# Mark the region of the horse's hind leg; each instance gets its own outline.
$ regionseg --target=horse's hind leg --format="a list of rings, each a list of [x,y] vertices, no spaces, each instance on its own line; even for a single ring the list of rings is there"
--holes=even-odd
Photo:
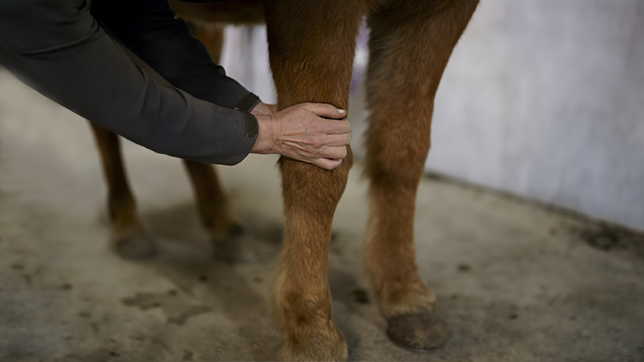
[[[245,233],[239,218],[234,212],[226,195],[221,189],[215,167],[211,165],[188,160],[184,160],[184,164],[189,174],[197,200],[198,208],[203,225],[209,231],[215,252],[215,257],[220,260],[230,262],[242,262],[251,261],[253,257],[242,241]]]
[[[285,360],[320,361],[347,360],[347,347],[343,337],[333,324],[331,298],[327,275],[327,265],[333,213],[344,190],[352,159],[351,152],[335,170],[328,171],[309,164],[284,158],[280,161],[285,215],[285,237],[276,289],[277,321],[284,333],[284,342],[280,357]],[[346,110],[347,105],[355,41],[363,11],[362,1],[324,0],[283,1],[279,0],[267,0],[266,13],[270,60],[281,109],[302,102],[326,102]]]
[[[112,222],[112,245],[120,255],[130,258],[140,258],[152,255],[155,250],[155,244],[148,234],[136,211],[136,203],[128,183],[120,148],[119,136],[89,121],[93,131],[100,154],[104,174],[108,188],[108,209],[110,218]]]
[[[215,250],[215,257],[221,261],[238,262],[250,261],[252,257],[251,253],[247,250],[242,241],[245,233],[239,218],[234,212],[226,195],[220,185],[215,166],[213,165],[188,160],[184,160],[184,164],[190,176],[197,203],[200,216],[202,223],[209,233]],[[195,37],[204,43],[215,63],[219,62],[223,46],[224,36],[224,27],[216,24],[206,24],[195,22],[189,22],[191,29]]]
[[[369,127],[366,144],[367,148],[366,172],[370,180],[371,210],[365,252],[366,270],[382,314],[389,322],[388,335],[396,343],[414,349],[425,350],[441,346],[447,341],[448,334],[443,322],[435,316],[436,299],[433,293],[425,286],[418,273],[415,255],[413,228],[416,192],[430,145],[430,128],[435,95],[439,82],[453,49],[476,7],[478,0],[443,1],[394,1],[370,15],[368,21],[371,28],[370,51],[367,86],[367,100],[370,111]]]

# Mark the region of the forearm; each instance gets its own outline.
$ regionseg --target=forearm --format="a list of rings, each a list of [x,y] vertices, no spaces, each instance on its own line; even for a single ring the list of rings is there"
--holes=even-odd
[[[123,50],[99,28],[86,9],[82,9],[83,0],[1,0],[0,5],[0,63],[38,91],[76,113],[108,129],[157,152],[204,162],[230,164],[240,162],[252,149],[256,136],[256,123],[246,121],[242,113],[199,100],[180,90],[159,86],[128,57]]]
[[[173,85],[200,99],[208,101],[224,107],[250,111],[260,100],[234,80],[226,76],[223,68],[215,64],[205,46],[198,40],[194,38],[185,22],[181,19],[174,19],[175,14],[168,4],[167,0],[92,0],[92,14],[107,26],[120,41]]]

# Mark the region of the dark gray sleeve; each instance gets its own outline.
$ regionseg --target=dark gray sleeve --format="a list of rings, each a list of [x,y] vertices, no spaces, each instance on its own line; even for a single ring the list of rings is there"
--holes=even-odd
[[[20,79],[44,95],[81,116],[156,152],[203,162],[222,164],[236,164],[246,157],[255,143],[258,129],[253,116],[245,112],[229,109],[198,99],[179,89],[161,86],[137,66],[118,44],[107,35],[91,15],[85,0],[0,0],[0,62]]]
[[[176,14],[169,5],[168,0],[91,0],[91,14],[109,29],[116,38],[169,82],[173,85],[200,99],[208,101],[227,108],[237,108],[241,110],[249,111],[259,103],[259,98],[247,90],[236,81],[226,76],[224,69],[214,63],[206,48],[200,41],[193,37],[189,28],[183,19],[175,19]]]

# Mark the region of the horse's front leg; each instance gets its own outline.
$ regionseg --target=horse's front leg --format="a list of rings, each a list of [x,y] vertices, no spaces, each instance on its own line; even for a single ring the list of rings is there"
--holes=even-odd
[[[367,101],[370,112],[369,129],[366,135],[367,156],[365,160],[367,175],[370,179],[370,216],[365,254],[366,271],[376,300],[389,325],[387,333],[396,344],[416,350],[427,350],[441,346],[447,342],[448,333],[444,324],[436,315],[436,297],[423,282],[417,268],[414,241],[414,217],[416,193],[430,146],[430,129],[435,97],[441,77],[454,47],[477,6],[478,0],[443,1],[390,1],[369,14],[368,21],[371,30],[369,43],[370,55],[367,84]]]
[[[343,337],[333,324],[331,298],[327,276],[327,263],[333,213],[344,190],[349,170],[352,164],[352,156],[350,151],[340,166],[330,172],[315,166],[285,158],[280,161],[282,175],[285,218],[285,240],[276,288],[277,321],[284,334],[284,342],[280,357],[285,360],[315,360],[334,361],[347,359],[347,348]],[[364,10],[362,1],[318,0],[295,1],[268,0],[265,9],[267,24],[270,60],[281,109],[301,102],[316,102],[329,103],[345,110],[347,106],[356,36]]]

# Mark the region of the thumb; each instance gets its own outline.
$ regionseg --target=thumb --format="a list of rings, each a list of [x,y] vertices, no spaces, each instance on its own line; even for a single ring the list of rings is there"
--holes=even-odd
[[[347,113],[346,110],[336,108],[336,107],[330,104],[314,103],[308,103],[305,107],[306,109],[319,116],[322,117],[334,119],[341,119],[345,117]]]

